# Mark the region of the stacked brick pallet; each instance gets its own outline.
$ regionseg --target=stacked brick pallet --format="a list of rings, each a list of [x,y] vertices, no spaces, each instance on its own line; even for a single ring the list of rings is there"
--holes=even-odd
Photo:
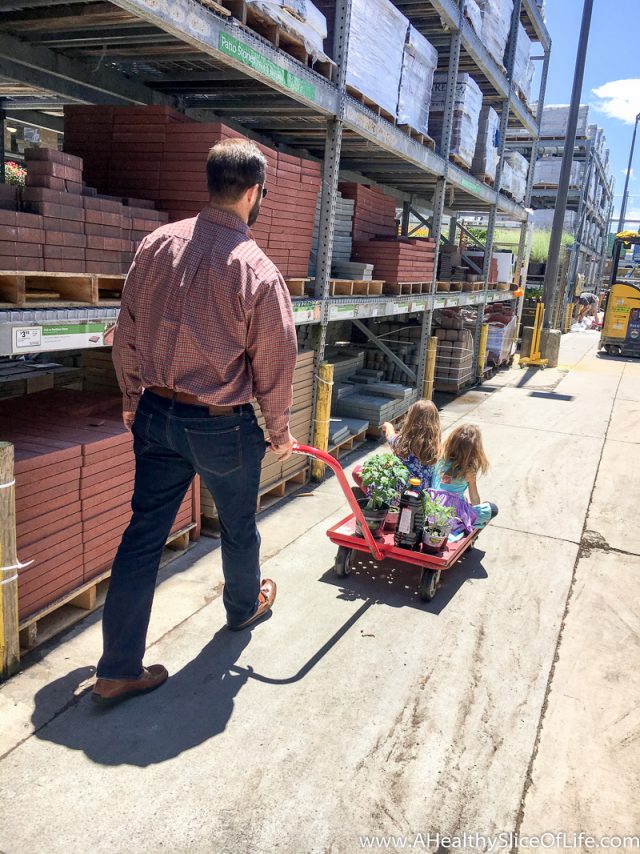
[[[303,444],[309,440],[312,423],[313,359],[313,351],[299,352],[294,376],[293,389],[293,403],[290,424],[291,433]],[[267,453],[263,463],[260,484],[261,493],[269,492],[280,487],[284,496],[287,481],[302,475],[307,465],[307,459],[301,456],[296,456],[283,463],[279,462],[273,454]],[[217,516],[213,498],[203,483],[201,489],[201,509],[203,517],[214,520]],[[258,410],[258,421],[263,430],[267,433],[262,415]]]
[[[379,237],[393,237],[397,234],[396,211],[396,201],[391,197],[374,188],[359,184],[351,183],[341,183],[339,187],[343,198],[354,200],[353,229],[353,241],[364,241]]]
[[[238,137],[239,133],[220,123],[197,123],[166,107],[129,108],[125,107],[96,108],[83,106],[65,108],[65,149],[85,158],[87,175],[103,192],[123,194],[134,191],[154,200],[172,221],[195,216],[208,202],[205,167],[208,150],[218,141]],[[257,241],[286,277],[306,277],[311,250],[316,203],[320,187],[320,164],[259,145],[267,160],[267,185],[269,192],[262,205],[260,218],[252,230]]]
[[[385,281],[385,293],[403,293],[401,284],[426,283],[432,280],[435,260],[435,246],[432,240],[412,240],[397,237],[396,200],[374,188],[354,183],[341,183],[340,188],[343,197],[354,200],[352,261],[373,264],[373,279]]]
[[[385,289],[393,291],[396,286],[402,283],[429,283],[433,276],[435,260],[435,245],[432,239],[418,239],[399,238],[387,240],[381,239],[365,241],[353,241],[353,256],[355,260],[373,263],[375,278],[385,280]]]
[[[13,210],[0,210],[0,270],[81,274],[124,275],[128,271],[137,244],[144,236],[167,220],[166,215],[154,209],[152,202],[127,198],[125,205],[122,198],[98,198],[95,190],[83,188],[83,160],[79,157],[54,150],[33,148],[26,151],[27,185],[13,200]],[[23,210],[16,210],[20,203]]]
[[[38,611],[109,568],[130,515],[130,501],[134,467],[131,435],[123,426],[118,413],[120,400],[112,396],[60,390],[47,392],[5,403],[0,421],[3,438],[15,445],[17,545],[21,561],[28,565],[19,571],[19,611],[21,620]],[[179,512],[173,531],[186,527],[194,518],[193,494],[190,490]]]

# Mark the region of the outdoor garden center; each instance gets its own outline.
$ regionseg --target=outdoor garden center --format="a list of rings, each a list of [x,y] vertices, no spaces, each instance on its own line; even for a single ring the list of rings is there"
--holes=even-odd
[[[640,849],[639,701],[640,499],[640,84],[633,23],[618,0],[0,0],[0,799],[0,853],[347,854],[365,849],[452,851]]]

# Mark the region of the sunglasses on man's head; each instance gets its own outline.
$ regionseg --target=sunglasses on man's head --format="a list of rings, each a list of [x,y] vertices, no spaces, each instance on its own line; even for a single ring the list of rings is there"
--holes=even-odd
[[[262,189],[262,198],[265,198],[267,195],[267,188],[263,186]]]

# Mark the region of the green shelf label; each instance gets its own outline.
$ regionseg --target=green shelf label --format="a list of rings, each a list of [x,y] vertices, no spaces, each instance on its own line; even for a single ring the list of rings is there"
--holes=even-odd
[[[80,334],[103,333],[105,329],[105,322],[100,323],[79,323],[64,325],[57,325],[43,326],[43,336],[75,335]]]
[[[291,72],[282,68],[255,50],[234,37],[225,34],[220,31],[219,44],[219,49],[224,53],[272,80],[287,89],[304,97],[308,100],[314,101],[316,96],[316,90],[314,86]]]

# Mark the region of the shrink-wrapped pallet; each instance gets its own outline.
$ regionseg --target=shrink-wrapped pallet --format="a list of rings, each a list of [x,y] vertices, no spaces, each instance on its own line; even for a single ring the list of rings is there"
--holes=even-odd
[[[541,137],[553,137],[562,138],[566,137],[569,113],[569,105],[549,105],[544,107],[542,118],[540,134]],[[589,109],[588,105],[581,105],[579,109],[578,121],[576,135],[579,139],[587,136],[589,123]]]
[[[438,64],[438,53],[428,40],[411,25],[408,29],[403,58],[397,113],[398,124],[407,125],[425,135],[428,131],[428,123],[434,74]]]
[[[531,56],[531,42],[521,22],[518,27],[518,35],[513,75],[514,82],[526,104],[530,104],[535,68]]]
[[[482,13],[476,0],[464,0],[464,15],[467,19],[478,36],[482,38]]]
[[[498,64],[503,65],[505,51],[510,30],[513,11],[513,0],[477,0],[482,13],[482,35],[483,41],[489,52]]]
[[[529,164],[525,157],[517,151],[509,151],[505,153],[505,160],[512,169],[511,193],[515,201],[521,202],[525,199]]]
[[[324,42],[327,37],[327,19],[309,0],[247,0],[248,5],[261,15],[280,26],[303,43],[306,51],[313,59],[324,62],[329,61],[324,51]]]
[[[483,178],[495,180],[498,158],[500,119],[496,111],[491,106],[484,106],[481,111],[479,121],[479,126],[475,153],[472,165],[473,174]]]
[[[541,158],[537,160],[534,175],[534,186],[539,187],[558,187],[562,163],[562,159],[558,157],[556,158]],[[577,161],[573,161],[571,168],[569,187],[575,189],[579,188],[583,179],[584,169],[584,164]]]
[[[480,112],[482,107],[482,93],[478,85],[468,73],[460,73],[457,78],[454,107],[452,136],[449,154],[459,159],[466,167],[471,168],[474,157],[478,132]],[[441,147],[444,112],[447,84],[447,73],[436,73],[434,77],[434,82],[429,125],[429,132],[440,148]]]
[[[405,44],[409,23],[408,19],[388,0],[353,0],[352,5],[346,79],[347,85],[352,87],[389,113],[396,115]]]
[[[513,182],[514,174],[511,165],[504,159],[502,167],[499,190],[512,196],[513,190]]]

